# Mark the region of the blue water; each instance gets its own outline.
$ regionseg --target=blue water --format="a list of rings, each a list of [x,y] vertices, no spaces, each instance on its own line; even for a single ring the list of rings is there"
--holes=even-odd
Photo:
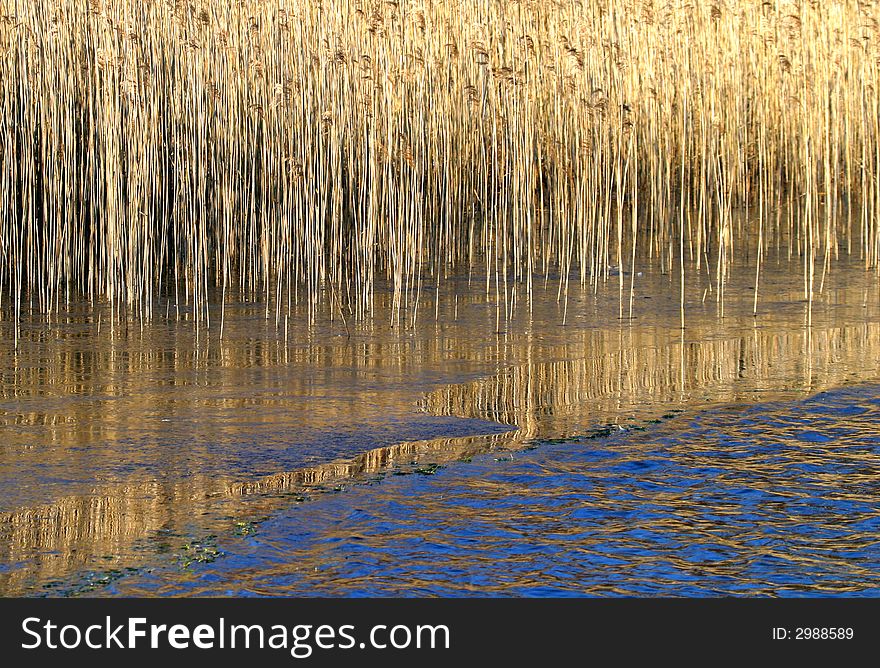
[[[183,566],[175,556],[112,582],[101,594],[119,595],[548,596],[880,595],[880,385],[863,385],[820,393],[805,400],[728,406],[670,416],[656,424],[625,426],[606,436],[574,438],[562,442],[536,441],[517,451],[498,450],[438,467],[431,475],[386,475],[381,481],[351,485],[342,493],[317,495],[306,502],[284,505],[243,534],[224,534],[213,538],[217,559]]]

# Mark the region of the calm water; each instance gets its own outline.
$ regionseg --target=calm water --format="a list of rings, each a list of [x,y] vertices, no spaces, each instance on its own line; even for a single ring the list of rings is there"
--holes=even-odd
[[[438,292],[425,286],[417,324],[396,323],[380,291],[373,321],[343,325],[331,312],[276,322],[261,304],[227,304],[224,337],[186,320],[134,322],[75,305],[51,318],[31,313],[23,323],[21,346],[13,349],[9,321],[0,319],[0,593],[8,595],[228,594],[517,594],[876,593],[877,553],[870,538],[876,519],[877,381],[880,377],[880,306],[876,276],[855,264],[837,266],[808,312],[796,263],[778,260],[765,267],[758,318],[753,317],[749,271],[734,271],[722,314],[707,279],[693,276],[687,292],[687,328],[679,328],[677,279],[649,266],[637,277],[633,317],[618,318],[621,295],[615,278],[596,292],[572,288],[565,309],[552,282],[503,305],[487,297],[478,280],[449,279]]]

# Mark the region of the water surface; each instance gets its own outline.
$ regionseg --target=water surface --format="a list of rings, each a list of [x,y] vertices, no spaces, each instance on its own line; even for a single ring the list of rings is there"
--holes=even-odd
[[[616,276],[597,290],[571,283],[567,304],[560,302],[553,279],[529,296],[518,285],[500,302],[478,277],[457,277],[422,289],[419,320],[397,320],[381,290],[370,322],[342,322],[334,310],[276,322],[263,303],[227,303],[223,335],[183,317],[136,322],[74,303],[58,314],[27,314],[16,350],[4,319],[0,411],[0,592],[9,595],[152,593],[451,594],[801,592],[870,591],[871,546],[848,552],[840,546],[860,533],[827,536],[806,522],[808,505],[785,506],[792,490],[809,490],[810,475],[826,485],[807,501],[822,504],[876,464],[869,436],[880,356],[880,312],[876,276],[855,262],[837,264],[811,306],[804,301],[798,262],[768,258],[756,318],[749,280],[727,286],[723,314],[707,277],[689,277],[685,329],[680,327],[677,277],[649,264],[635,280],[633,317]],[[792,532],[804,564],[835,554],[821,573],[784,584],[791,554],[774,543]],[[861,501],[836,506],[839,528],[869,521],[870,490],[863,488]],[[753,552],[725,545],[733,531],[750,533]],[[835,411],[817,398],[800,401],[827,389]],[[752,427],[721,417],[752,415]]]
[[[120,580],[110,591],[127,595],[182,594],[218,595],[447,596],[474,595],[527,596],[616,595],[880,595],[880,384],[823,392],[807,400],[728,406],[677,416],[653,425],[549,443],[539,441],[523,451],[487,455],[452,463],[430,475],[392,476],[376,486],[362,487],[281,512],[259,525],[252,535],[217,541],[224,558],[182,574],[177,563]]]

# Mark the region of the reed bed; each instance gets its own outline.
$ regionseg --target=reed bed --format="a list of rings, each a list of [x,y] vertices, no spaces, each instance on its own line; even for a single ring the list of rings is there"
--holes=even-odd
[[[395,302],[394,319],[417,318],[420,292],[455,272],[471,271],[498,300],[500,318],[530,299],[534,280],[556,280],[563,300],[571,279],[596,286],[612,278],[620,290],[620,316],[631,310],[639,259],[650,256],[680,278],[683,321],[687,275],[708,271],[721,304],[733,254],[754,256],[757,312],[762,253],[780,244],[803,264],[804,296],[812,300],[840,253],[859,255],[870,269],[880,260],[880,112],[876,87],[880,65],[880,14],[875,0],[806,1],[562,0],[0,0],[0,293],[17,318],[23,307],[50,313],[73,299],[108,300],[122,313],[188,315],[212,327],[230,292],[263,300],[280,323],[300,301],[358,318],[369,316],[377,284],[388,282]]]

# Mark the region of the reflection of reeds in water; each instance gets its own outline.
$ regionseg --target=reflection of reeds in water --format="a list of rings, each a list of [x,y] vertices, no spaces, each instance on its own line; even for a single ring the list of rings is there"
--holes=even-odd
[[[96,490],[93,495],[68,497],[51,504],[0,514],[0,563],[10,567],[0,573],[0,594],[8,596],[39,590],[41,585],[64,579],[85,568],[99,574],[139,565],[161,542],[165,551],[180,550],[190,536],[200,537],[209,532],[230,532],[233,518],[263,516],[291,502],[291,497],[322,492],[324,487],[366,480],[372,475],[391,471],[412,472],[422,463],[441,464],[485,451],[500,441],[500,436],[490,436],[411,442],[372,450],[352,458],[271,475],[248,481],[238,481],[214,477],[192,476],[173,483],[148,482],[136,485],[118,485]]]
[[[866,324],[793,329],[705,330],[705,338],[682,340],[676,330],[630,328],[572,333],[565,344],[541,353],[539,361],[518,365],[489,378],[429,392],[421,406],[432,413],[474,416],[517,425],[519,431],[506,435],[412,442],[373,450],[354,457],[251,479],[178,470],[176,479],[165,482],[135,482],[99,485],[89,494],[71,496],[40,506],[0,514],[0,563],[15,565],[0,574],[0,591],[10,595],[55,579],[63,581],[77,571],[137,566],[147,560],[160,541],[183,543],[187,535],[230,530],[231,517],[259,517],[291,503],[289,497],[419,463],[446,463],[492,448],[515,448],[536,435],[557,436],[585,430],[597,423],[621,420],[623,414],[646,416],[676,406],[743,399],[763,390],[771,397],[788,390],[811,391],[851,380],[875,380],[880,355],[880,325]],[[76,429],[60,430],[72,444],[79,443]]]
[[[570,433],[602,421],[618,421],[622,415],[643,412],[653,405],[662,410],[671,405],[738,401],[759,392],[814,391],[858,379],[875,380],[878,369],[877,355],[880,351],[880,325],[869,323],[818,330],[755,330],[736,337],[726,335],[705,339],[681,339],[635,330],[624,335],[604,331],[583,333],[583,341],[572,342],[570,350],[580,346],[588,357],[516,366],[500,374],[470,383],[449,386],[428,393],[421,406],[430,413],[487,419],[519,426],[526,435]]]
[[[212,289],[241,291],[271,301],[278,318],[290,302],[324,299],[360,315],[369,314],[376,276],[391,280],[396,305],[417,304],[423,279],[440,282],[451,267],[483,264],[488,289],[509,300],[512,283],[560,266],[560,293],[567,294],[569,269],[579,269],[583,282],[607,279],[609,266],[628,267],[642,251],[684,277],[686,263],[709,263],[721,299],[734,253],[783,243],[803,258],[804,295],[811,298],[841,248],[876,266],[880,247],[880,132],[877,91],[880,33],[876,1],[656,3],[640,0],[568,2],[456,0],[421,2],[270,0],[168,2],[52,0],[2,0],[0,9],[0,284],[17,311],[32,304],[45,313],[81,294],[150,316],[158,288],[178,309],[189,304],[204,322]],[[621,311],[632,284],[620,270]]]

